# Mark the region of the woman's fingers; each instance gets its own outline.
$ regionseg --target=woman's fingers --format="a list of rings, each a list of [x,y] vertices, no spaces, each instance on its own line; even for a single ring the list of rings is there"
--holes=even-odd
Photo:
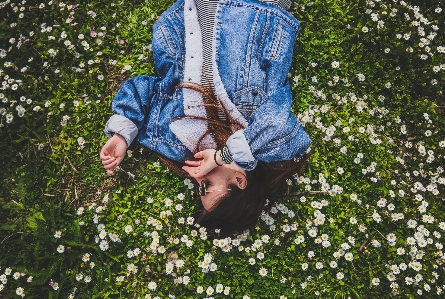
[[[120,164],[123,159],[125,155],[126,149],[126,142],[119,134],[114,134],[114,136],[108,140],[102,148],[100,152],[100,156],[103,165],[106,170],[108,175],[113,175],[114,171],[113,170]]]
[[[117,160],[114,161],[106,165],[104,163],[104,168],[107,170],[112,170],[119,164]]]
[[[201,161],[194,161],[186,160],[185,163],[190,166],[199,166],[201,165]]]
[[[102,164],[105,166],[115,161],[117,159],[113,157],[107,157],[109,158],[102,159]]]
[[[192,175],[190,172],[190,167],[186,166],[183,166],[182,169],[187,172],[191,177]]]
[[[203,158],[203,152],[202,151],[197,153],[193,156],[196,158]]]
[[[110,152],[107,147],[107,144],[105,144],[102,148],[100,152],[100,157],[102,160],[106,158],[111,156],[110,153]]]
[[[186,171],[190,176],[196,178],[194,177],[198,177],[202,176],[201,173],[202,172],[195,167],[183,166],[182,169]]]

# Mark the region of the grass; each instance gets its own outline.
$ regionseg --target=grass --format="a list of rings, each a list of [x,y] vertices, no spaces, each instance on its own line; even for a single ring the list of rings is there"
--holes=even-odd
[[[443,4],[438,1],[304,1],[294,4],[292,12],[302,23],[289,76],[295,99],[293,110],[317,146],[306,173],[282,188],[285,196],[246,233],[226,239],[210,239],[203,228],[186,225],[199,201],[191,183],[168,170],[146,149],[134,143],[115,177],[106,176],[97,154],[106,140],[102,130],[109,116],[111,99],[123,81],[138,74],[155,74],[151,53],[152,25],[172,1],[128,1],[124,3],[93,1],[77,5],[60,2],[4,1],[0,3],[0,76],[3,83],[0,92],[0,157],[2,168],[0,175],[0,298],[14,298],[23,294],[28,298],[387,298],[438,298],[443,296],[444,280],[444,157],[445,153],[444,114],[445,61]]]

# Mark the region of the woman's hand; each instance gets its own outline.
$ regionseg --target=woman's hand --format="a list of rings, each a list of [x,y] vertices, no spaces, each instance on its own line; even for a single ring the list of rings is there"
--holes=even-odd
[[[103,165],[109,175],[113,175],[113,170],[120,164],[124,157],[127,149],[127,144],[124,138],[118,134],[114,134],[112,138],[111,137],[103,147],[100,153],[100,157]]]
[[[214,160],[215,149],[207,149],[202,151],[195,154],[194,157],[198,159],[203,159],[198,161],[192,161],[188,160],[184,162],[188,165],[181,168],[186,171],[190,176],[196,178],[201,177],[205,175],[218,166]]]

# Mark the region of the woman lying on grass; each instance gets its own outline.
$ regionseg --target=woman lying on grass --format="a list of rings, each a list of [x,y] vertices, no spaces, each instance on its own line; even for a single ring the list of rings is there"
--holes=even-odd
[[[179,0],[159,17],[153,28],[153,53],[157,76],[141,75],[124,82],[113,101],[112,106],[113,115],[106,124],[105,132],[110,138],[101,150],[100,157],[105,168],[109,174],[120,164],[128,147],[134,139],[157,154],[175,172],[194,178],[197,182],[203,208],[195,215],[195,221],[209,230],[219,229],[225,235],[244,230],[257,220],[266,205],[268,199],[273,200],[276,191],[286,179],[302,171],[309,155],[305,155],[311,141],[291,111],[292,97],[287,76],[291,61],[294,44],[300,23],[282,8],[291,0],[260,1],[248,0]]]

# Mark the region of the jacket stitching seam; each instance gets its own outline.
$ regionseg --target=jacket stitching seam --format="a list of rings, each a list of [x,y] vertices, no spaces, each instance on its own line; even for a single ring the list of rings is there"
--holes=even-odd
[[[266,37],[270,26],[270,18],[269,13],[266,13],[266,19],[264,28],[262,34],[261,42],[258,49],[258,59],[260,62],[263,56],[262,53],[265,46]]]
[[[252,60],[254,56],[252,54],[254,43],[255,38],[255,34],[257,30],[259,18],[260,16],[259,12],[257,12],[253,23],[251,28],[250,33],[248,44],[248,49],[247,47],[245,62],[246,60],[246,67],[244,68],[245,72],[247,68],[247,73],[244,77],[243,87],[248,86],[249,86],[250,79],[251,75],[251,70]]]
[[[184,38],[185,38],[183,34],[185,32],[185,28],[184,30],[179,30],[178,26],[176,25],[175,24],[174,28],[178,37],[179,46],[181,53],[185,53],[185,47],[184,42],[185,44]],[[180,24],[184,24],[184,20],[183,22],[180,17],[180,13],[177,12],[179,11],[175,11],[174,14]],[[184,62],[182,61],[180,61],[182,68]],[[182,56],[184,56],[183,54]]]
[[[166,29],[164,24],[163,24],[159,26],[165,43],[167,48],[170,53],[171,56],[176,55],[174,52],[173,47],[171,44],[171,37],[169,33],[168,35],[167,29]]]
[[[272,60],[277,60],[277,59],[279,55],[279,51],[282,39],[283,39],[283,30],[284,30],[281,24],[281,22],[279,26],[278,25],[278,30],[275,30],[274,34],[273,39],[270,56],[269,58],[274,59]]]

